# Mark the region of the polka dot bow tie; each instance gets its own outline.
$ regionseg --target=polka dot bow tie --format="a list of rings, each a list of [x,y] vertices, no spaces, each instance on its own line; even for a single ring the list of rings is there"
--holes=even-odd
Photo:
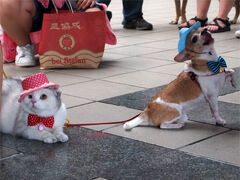
[[[220,56],[219,57],[217,62],[213,61],[211,61],[207,62],[207,64],[211,70],[215,73],[219,72],[220,67],[227,67],[227,65],[224,59]]]
[[[36,115],[30,114],[28,116],[28,126],[34,126],[41,123],[45,125],[45,127],[52,128],[54,123],[54,118],[53,116],[47,117],[40,117]]]

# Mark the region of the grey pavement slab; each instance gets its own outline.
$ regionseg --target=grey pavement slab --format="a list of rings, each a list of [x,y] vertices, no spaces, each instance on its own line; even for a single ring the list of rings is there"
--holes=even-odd
[[[1,135],[1,145],[6,147],[13,148],[24,154],[0,161],[1,165],[1,179],[75,179],[88,180],[95,179],[100,177],[106,179],[149,179],[153,180],[162,179],[222,179],[239,179],[240,175],[240,171],[239,167],[207,159],[206,158],[193,156],[186,153],[157,146],[109,134],[95,133],[97,132],[84,128],[75,127],[66,129],[67,133],[70,137],[69,142],[53,144],[45,144],[41,142],[21,139],[6,135]]]
[[[186,146],[195,142],[200,141],[206,138],[220,134],[228,131],[228,129],[220,127],[195,122],[191,121],[187,121],[185,125],[182,129],[174,130],[165,130],[161,129],[158,127],[143,125],[136,127],[129,131],[124,130],[122,125],[104,130],[104,132],[126,137],[144,142],[150,143],[156,145],[173,149],[177,149],[181,147]]]
[[[216,159],[236,165],[240,167],[240,132],[238,131],[231,131],[226,133],[225,133],[215,137],[210,138],[204,141],[188,146],[181,149],[180,150],[191,153],[192,154],[199,155],[213,159]]]
[[[1,142],[0,145],[0,161],[6,158],[8,158],[14,155],[18,155],[20,153],[18,152],[14,149],[12,149],[1,146]],[[0,135],[1,137],[1,133]]]

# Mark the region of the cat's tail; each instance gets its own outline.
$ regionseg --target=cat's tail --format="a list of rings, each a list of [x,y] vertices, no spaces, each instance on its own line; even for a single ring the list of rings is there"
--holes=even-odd
[[[125,123],[123,126],[124,129],[126,130],[130,130],[135,127],[141,124],[145,121],[148,120],[148,117],[146,113],[144,112],[146,111],[142,112],[139,116],[134,119],[130,121]]]

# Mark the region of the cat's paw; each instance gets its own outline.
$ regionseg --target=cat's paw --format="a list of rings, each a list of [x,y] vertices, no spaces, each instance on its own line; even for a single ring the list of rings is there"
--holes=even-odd
[[[66,134],[62,133],[61,133],[57,135],[56,136],[58,141],[63,142],[67,142],[69,138],[68,137]]]
[[[216,125],[221,126],[225,126],[226,125],[226,121],[224,119],[220,118],[221,119],[216,120]]]
[[[53,136],[48,136],[44,138],[43,141],[45,143],[56,143],[57,142],[57,138]]]

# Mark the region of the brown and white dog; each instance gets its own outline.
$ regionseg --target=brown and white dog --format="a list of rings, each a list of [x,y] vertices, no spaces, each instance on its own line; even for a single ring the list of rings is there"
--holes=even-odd
[[[226,79],[229,75],[231,78],[232,87],[236,87],[236,83],[234,74],[234,70],[221,67],[219,72],[215,73],[211,71],[207,64],[208,62],[212,61],[216,62],[219,58],[214,47],[214,40],[211,35],[206,29],[198,28],[190,32],[186,37],[186,48],[174,57],[175,62],[183,62],[187,60],[192,60],[185,64],[183,72],[178,75],[178,77],[165,87],[150,100],[147,106],[141,114],[135,119],[124,124],[123,129],[129,130],[141,124],[144,120],[148,120],[152,124],[164,129],[177,129],[183,127],[187,117],[186,112],[193,107],[198,105],[200,101],[207,101],[210,107],[213,116],[217,124],[222,126],[226,124],[226,121],[220,117],[218,107],[218,97],[220,92],[224,85]]]
[[[186,22],[186,10],[187,0],[182,0],[182,6],[181,4],[181,0],[175,0],[175,2],[176,16],[174,20],[170,21],[170,24],[178,24],[179,19],[181,16],[181,24]]]

